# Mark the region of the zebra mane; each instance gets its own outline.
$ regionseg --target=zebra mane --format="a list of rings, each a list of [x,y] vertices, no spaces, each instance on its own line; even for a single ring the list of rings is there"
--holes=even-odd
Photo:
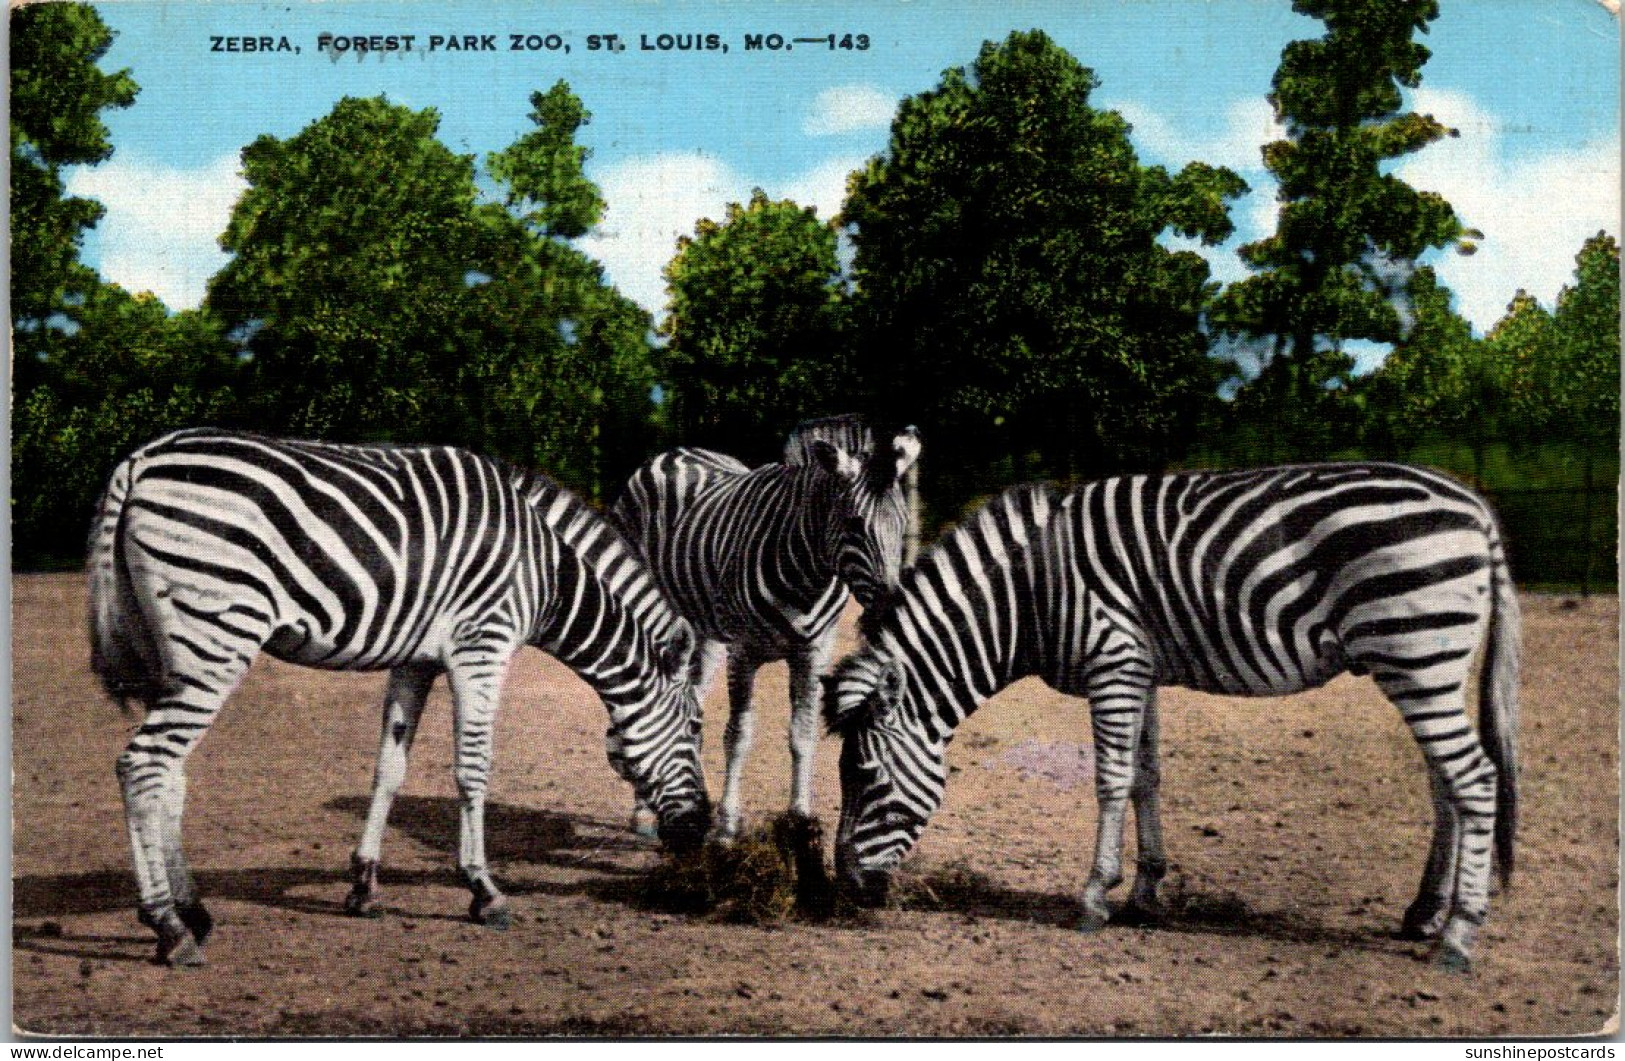
[[[823,680],[823,693],[821,709],[827,732],[833,734],[844,733],[866,720],[875,707],[872,697],[882,682],[890,660],[879,656],[872,646],[865,647],[841,660]]]
[[[905,434],[914,438],[914,453],[907,456],[910,462],[918,452],[918,433],[915,427],[872,426],[860,415],[851,413],[804,421],[792,432],[785,444],[783,463],[787,466],[802,466],[811,462],[814,443],[821,440],[856,458],[862,464],[869,489],[879,493],[889,490],[898,477],[898,466],[906,454],[892,449],[890,440]]]
[[[610,548],[597,548],[591,557],[575,548],[581,534],[562,534],[564,541],[589,567],[602,574],[603,559],[611,556],[630,567],[634,573],[631,579],[623,580],[620,587],[626,597],[646,598],[654,604],[658,613],[658,626],[650,632],[662,637],[679,627],[692,632],[689,625],[656,582],[641,552],[614,521],[578,494],[544,473],[492,458],[503,468],[510,483],[555,531],[563,532],[572,525],[576,527],[592,526],[610,544]],[[546,519],[548,510],[561,498],[565,505],[560,519]]]
[[[1051,518],[1063,491],[1053,483],[1045,481],[1020,484],[1010,487],[971,511],[960,522],[943,527],[935,542],[921,553],[915,562],[904,571],[895,590],[873,603],[859,618],[859,631],[867,642],[877,643],[884,634],[897,630],[897,613],[919,596],[918,586],[934,578],[938,567],[952,563],[946,552],[964,539],[974,536],[986,539],[988,524],[1007,531],[1018,518],[1027,535],[1029,549],[1033,545],[1031,538],[1042,531],[1042,524]],[[1014,560],[1014,551],[1006,552]]]
[[[856,414],[843,414],[801,422],[791,433],[785,443],[783,464],[794,466],[808,464],[812,457],[812,443],[817,440],[824,441],[856,457],[866,460],[874,450],[874,435],[863,417]]]

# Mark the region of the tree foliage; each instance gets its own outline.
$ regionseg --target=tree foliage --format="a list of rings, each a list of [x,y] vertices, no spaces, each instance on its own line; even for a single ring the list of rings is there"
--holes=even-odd
[[[1367,403],[1366,440],[1378,450],[1401,453],[1425,440],[1447,438],[1468,443],[1479,458],[1490,443],[1502,440],[1523,447],[1550,441],[1593,442],[1617,438],[1619,423],[1618,243],[1606,233],[1597,233],[1578,252],[1574,282],[1559,292],[1554,312],[1520,289],[1504,314],[1484,338],[1474,338],[1467,323],[1450,309],[1450,293],[1426,266],[1412,276],[1408,296],[1415,315],[1411,330],[1360,390]]]
[[[339,440],[386,437],[424,438],[434,435],[461,358],[455,334],[470,276],[484,264],[488,233],[476,209],[473,158],[454,154],[435,138],[439,117],[433,109],[416,112],[381,98],[340,100],[331,113],[285,141],[262,135],[242,151],[242,167],[249,186],[234,208],[220,245],[234,256],[209,283],[208,305],[244,342],[252,357],[250,372],[254,422],[275,430]]]
[[[841,294],[836,232],[812,211],[787,200],[774,202],[756,188],[748,204],[728,204],[723,222],[701,218],[692,237],[679,238],[677,253],[664,270],[671,300],[662,332],[670,339],[661,359],[672,388],[671,427],[683,442],[720,448],[755,459],[774,459],[790,426],[812,416],[831,412],[847,398],[841,372]]]
[[[853,234],[857,362],[872,405],[927,427],[939,468],[1001,453],[1042,455],[1028,471],[1064,475],[1160,465],[1181,451],[1217,382],[1199,321],[1213,288],[1201,256],[1168,250],[1157,239],[1169,229],[1216,243],[1232,232],[1227,203],[1247,188],[1231,171],[1194,163],[1178,174],[1139,165],[1123,118],[1089,105],[1097,76],[1038,30],[984,44],[972,69],[947,69],[936,88],[903,101],[892,127],[888,150],[851,178],[843,218]]]
[[[453,442],[543,468],[592,494],[604,472],[627,467],[647,437],[653,375],[648,360],[648,316],[606,284],[600,267],[569,242],[598,222],[604,201],[582,170],[588,153],[574,139],[590,116],[564,82],[531,96],[533,129],[486,160],[504,201],[481,201],[473,156],[454,154],[437,139],[439,116],[433,109],[415,111],[380,98],[340,100],[331,113],[285,141],[261,136],[242,153],[248,186],[221,241],[236,256],[210,283],[209,305],[244,341],[251,359],[254,422],[274,430],[339,439],[385,438]]]
[[[1556,357],[1543,389],[1552,395],[1553,432],[1577,438],[1604,439],[1618,435],[1620,424],[1619,241],[1602,231],[1587,241],[1576,257],[1575,280],[1558,294],[1554,316]]]
[[[585,176],[584,167],[590,151],[574,141],[579,129],[590,122],[590,114],[562,79],[546,92],[532,93],[530,119],[536,128],[487,160],[490,174],[506,186],[509,210],[519,211],[522,222],[539,236],[573,240],[585,234],[601,219],[605,204],[596,186]]]
[[[1498,370],[1509,411],[1506,435],[1515,441],[1530,442],[1556,439],[1596,441],[1617,436],[1619,429],[1619,250],[1617,240],[1603,232],[1588,240],[1577,255],[1574,282],[1561,290],[1551,312],[1520,290],[1485,341]]]
[[[469,351],[455,384],[465,411],[456,435],[465,443],[543,469],[597,497],[605,483],[620,483],[644,457],[652,440],[654,370],[650,358],[650,316],[606,282],[602,267],[569,242],[597,225],[606,204],[583,170],[590,153],[574,139],[591,115],[561,80],[547,91],[531,95],[533,129],[487,159],[487,169],[504,186],[507,211],[488,220],[497,236],[485,265],[489,278],[470,290],[465,339]]]
[[[1451,309],[1452,292],[1440,283],[1433,269],[1423,266],[1409,278],[1406,296],[1413,317],[1409,331],[1360,389],[1367,401],[1365,435],[1372,448],[1393,454],[1403,453],[1431,433],[1444,433],[1478,442],[1499,436],[1509,417],[1503,376],[1488,345],[1473,336],[1469,323]]]
[[[22,565],[54,562],[76,555],[92,519],[94,503],[112,466],[130,449],[166,431],[208,423],[230,423],[237,419],[233,387],[239,372],[237,359],[217,323],[206,313],[191,310],[172,315],[152,294],[131,295],[115,285],[96,284],[75,312],[76,328],[64,336],[40,382],[18,394],[13,411],[12,509],[14,553]]]
[[[1430,116],[1404,111],[1402,89],[1418,87],[1429,50],[1412,39],[1438,15],[1437,0],[1295,0],[1293,10],[1326,23],[1324,37],[1292,42],[1284,49],[1269,99],[1287,135],[1264,148],[1265,165],[1278,181],[1279,213],[1275,233],[1239,251],[1256,274],[1229,286],[1215,307],[1214,322],[1226,332],[1260,341],[1262,371],[1247,387],[1253,399],[1238,406],[1272,424],[1277,434],[1277,456],[1311,457],[1347,440],[1357,412],[1344,404],[1352,361],[1341,348],[1346,340],[1395,343],[1403,333],[1402,307],[1416,259],[1428,250],[1456,244],[1470,250],[1469,236],[1449,204],[1436,194],[1414,190],[1385,169],[1385,165],[1454,133]]]
[[[101,113],[107,109],[128,107],[139,90],[127,69],[107,75],[97,65],[112,44],[113,34],[92,7],[75,3],[40,3],[14,7],[10,13],[11,52],[10,113],[11,151],[11,304],[21,383],[31,381],[32,361],[47,355],[62,333],[50,323],[88,293],[96,281],[96,274],[78,261],[82,237],[105,212],[98,202],[66,195],[60,167],[104,162],[113,151]]]

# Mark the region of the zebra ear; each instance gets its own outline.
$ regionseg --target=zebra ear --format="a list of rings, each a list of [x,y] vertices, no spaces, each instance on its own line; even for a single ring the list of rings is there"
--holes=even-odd
[[[871,704],[871,712],[876,719],[887,718],[896,708],[901,698],[903,686],[903,676],[901,666],[893,659],[887,662],[878,675],[875,689],[870,698]]]
[[[922,449],[922,445],[917,428],[911,425],[905,428],[893,438],[893,451],[895,459],[894,477],[900,480],[918,458]]]
[[[843,733],[862,718],[865,701],[861,697],[843,696],[840,687],[840,678],[838,674],[821,675],[822,690],[821,709],[827,734]]]
[[[862,464],[849,453],[823,439],[813,439],[810,445],[811,452],[816,464],[826,472],[848,482],[854,481],[862,471]]]
[[[822,713],[829,732],[847,732],[855,726],[886,719],[896,708],[901,696],[903,684],[901,667],[894,661],[870,659],[854,656],[842,661],[831,674],[823,677]]]
[[[674,628],[670,635],[657,646],[658,661],[661,671],[669,678],[675,678],[687,672],[695,646],[695,640],[692,630],[684,623]]]

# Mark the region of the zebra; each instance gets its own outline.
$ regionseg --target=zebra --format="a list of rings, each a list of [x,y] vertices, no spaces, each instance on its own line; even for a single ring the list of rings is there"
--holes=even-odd
[[[454,701],[455,775],[461,806],[459,863],[475,922],[506,928],[510,912],[485,863],[483,821],[498,699],[507,664],[519,647],[532,644],[558,657],[597,691],[610,713],[610,762],[657,811],[662,839],[678,850],[698,844],[711,818],[698,755],[700,714],[688,677],[695,635],[659,592],[638,555],[604,518],[566,490],[540,475],[447,446],[342,445],[191,428],[139,447],[113,471],[92,529],[89,566],[93,669],[110,697],[144,704],[144,720],[117,761],[140,896],[139,919],[156,933],[161,963],[199,965],[211,924],[180,847],[187,759],[259,652],[315,669],[389,672],[379,754],[368,817],[351,861],[355,881],[345,908],[356,915],[375,910],[381,839],[431,684],[445,673]]]
[[[946,747],[958,725],[986,699],[1023,676],[1038,676],[1060,692],[1089,698],[1099,810],[1094,864],[1082,894],[1082,928],[1098,929],[1110,915],[1105,894],[1120,882],[1125,801],[1133,800],[1138,843],[1136,875],[1125,914],[1156,917],[1158,883],[1167,870],[1159,814],[1157,686],[1171,685],[1229,695],[1282,695],[1316,687],[1345,671],[1370,676],[1404,718],[1428,765],[1436,823],[1420,887],[1402,922],[1404,938],[1436,940],[1435,961],[1464,970],[1487,910],[1492,847],[1503,888],[1511,881],[1517,802],[1519,609],[1496,519],[1484,499],[1440,473],[1396,464],[1348,463],[1110,478],[1067,489],[1033,483],[1012,488],[969,517],[924,554],[889,601],[865,614],[867,644],[839,664],[824,685],[824,721],[841,737],[842,806],[836,837],[837,873],[862,901],[880,901],[890,873],[913,846],[944,795]],[[1478,733],[1466,719],[1464,697],[1475,651],[1483,648]]]
[[[741,778],[753,737],[752,697],[755,674],[762,665],[787,660],[792,710],[789,739],[792,761],[790,811],[809,818],[816,749],[819,740],[818,683],[832,662],[836,623],[851,593],[865,607],[897,584],[909,509],[900,483],[921,452],[919,434],[912,426],[890,434],[890,445],[877,445],[863,420],[849,415],[805,422],[787,440],[783,461],[751,470],[734,458],[707,450],[682,448],[656,456],[633,474],[609,516],[646,555],[657,581],[699,634],[694,678],[701,704],[725,656],[728,661],[729,720],[725,732],[726,773],[715,833],[724,842],[738,836],[741,824]],[[634,808],[633,827],[646,831],[644,809]]]

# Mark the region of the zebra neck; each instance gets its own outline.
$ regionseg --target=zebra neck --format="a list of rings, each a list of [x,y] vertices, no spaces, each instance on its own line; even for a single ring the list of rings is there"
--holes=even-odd
[[[834,517],[839,498],[833,480],[829,475],[816,473],[812,468],[796,467],[787,484],[792,501],[789,518],[780,523],[780,548],[793,556],[811,556],[816,560],[805,573],[809,591],[822,588],[837,577],[841,537],[840,521]]]
[[[608,703],[623,701],[657,663],[653,657],[654,642],[668,633],[678,620],[639,557],[605,519],[579,501],[567,498],[545,511],[544,521],[552,531],[557,555],[551,571],[542,573],[544,604],[530,642],[560,660],[588,683]]]
[[[929,705],[927,724],[942,732],[950,731],[993,695],[1023,677],[1042,674],[1051,649],[1048,645],[1050,518],[1054,493],[1049,487],[1014,488],[941,538],[905,576],[894,606],[880,622],[882,643],[890,654],[903,662],[913,704]]]

